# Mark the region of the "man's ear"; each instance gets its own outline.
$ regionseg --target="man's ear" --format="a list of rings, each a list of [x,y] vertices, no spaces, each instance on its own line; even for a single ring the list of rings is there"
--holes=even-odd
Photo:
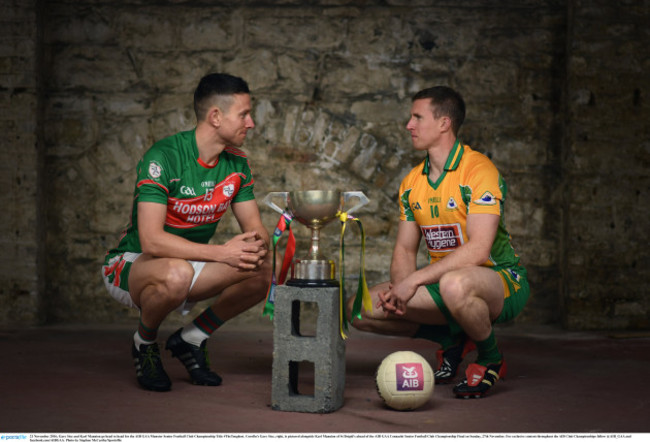
[[[207,113],[206,119],[209,124],[216,128],[220,127],[222,121],[223,115],[222,111],[217,106],[213,106],[211,107],[210,107]]]
[[[444,116],[440,118],[440,127],[441,131],[451,131],[452,129],[451,118],[447,117],[448,116]]]

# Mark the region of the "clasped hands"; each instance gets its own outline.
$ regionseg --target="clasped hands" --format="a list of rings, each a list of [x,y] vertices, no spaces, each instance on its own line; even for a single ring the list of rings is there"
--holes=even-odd
[[[268,252],[268,245],[260,235],[254,231],[238,234],[224,244],[227,251],[226,263],[240,270],[257,270],[263,263]]]
[[[382,309],[385,313],[385,317],[392,313],[401,317],[406,313],[408,301],[416,294],[417,287],[409,283],[406,278],[398,283],[388,283],[388,290],[379,290],[378,295],[379,300],[375,306]]]

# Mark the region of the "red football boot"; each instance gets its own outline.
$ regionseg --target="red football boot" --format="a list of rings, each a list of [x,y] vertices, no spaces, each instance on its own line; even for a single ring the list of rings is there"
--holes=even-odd
[[[466,355],[476,348],[474,342],[466,337],[464,337],[461,343],[445,350],[439,349],[436,354],[437,362],[437,366],[435,372],[434,371],[435,382],[440,384],[451,383],[456,375],[458,368]]]
[[[457,397],[462,398],[482,398],[497,381],[505,376],[507,369],[505,360],[502,360],[500,364],[492,364],[485,366],[474,363],[470,364],[466,371],[466,379],[456,385],[453,390]]]

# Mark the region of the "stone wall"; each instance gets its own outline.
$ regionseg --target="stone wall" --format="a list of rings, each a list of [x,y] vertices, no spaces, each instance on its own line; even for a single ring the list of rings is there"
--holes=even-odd
[[[39,294],[43,293],[43,275],[40,264],[39,246],[42,242],[44,223],[39,203],[40,193],[40,179],[39,174],[42,155],[39,101],[39,32],[37,24],[36,3],[13,0],[0,2],[0,130],[3,136],[0,152],[0,175],[2,218],[0,225],[0,248],[3,252],[0,258],[0,325],[19,320],[30,324],[40,321]]]
[[[519,320],[536,323],[559,322],[571,328],[648,328],[647,264],[645,221],[648,190],[647,97],[648,35],[644,25],[650,1],[628,2],[535,0],[501,2],[470,0],[462,2],[325,0],[216,2],[212,1],[86,1],[9,2],[7,39],[23,39],[25,47],[3,56],[8,70],[25,56],[23,77],[7,76],[0,116],[3,125],[19,127],[3,149],[3,179],[13,192],[4,196],[13,226],[2,225],[4,250],[17,250],[2,260],[0,311],[0,324],[51,322],[112,322],[132,319],[133,315],[107,297],[98,274],[104,251],[114,246],[129,217],[137,158],[157,139],[193,127],[192,92],[202,74],[221,70],[245,77],[253,91],[255,128],[245,145],[255,175],[258,202],[270,191],[321,188],[364,191],[372,202],[359,212],[367,234],[366,269],[370,284],[386,279],[397,225],[397,190],[401,177],[423,157],[412,151],[405,127],[412,93],[440,83],[459,89],[469,104],[461,139],[492,158],[510,185],[506,219],[514,244],[531,276],[532,298]],[[346,232],[346,269],[350,291],[356,286],[360,240],[355,226]],[[324,249],[337,256],[339,227],[333,224],[324,229]],[[235,220],[227,216],[214,240],[220,243],[238,231]],[[263,206],[263,223],[272,230],[278,215]],[[307,229],[298,225],[299,251],[307,242]],[[43,273],[38,273],[38,245],[42,243]],[[259,321],[259,309],[246,314],[248,320]],[[37,175],[40,151],[46,167]],[[37,47],[43,46],[42,68]]]
[[[567,42],[570,53],[567,65],[567,100],[565,118],[565,150],[562,158],[563,190],[563,241],[560,248],[563,283],[562,314],[565,325],[571,328],[650,328],[649,242],[650,194],[650,101],[649,51],[650,35],[647,24],[650,2],[593,0],[577,2],[570,10],[572,24]]]

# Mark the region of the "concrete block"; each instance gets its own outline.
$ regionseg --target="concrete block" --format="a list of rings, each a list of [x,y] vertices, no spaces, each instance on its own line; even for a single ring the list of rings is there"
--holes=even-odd
[[[345,376],[345,344],[339,333],[339,289],[335,287],[314,288],[283,286],[278,286],[276,290],[274,322],[274,335],[272,395],[272,406],[273,410],[318,413],[327,413],[335,411],[343,405]],[[303,331],[305,324],[301,324],[300,310],[307,303],[315,303],[318,309],[314,336],[307,336]],[[313,394],[303,394],[298,390],[301,377],[300,368],[313,363]]]

